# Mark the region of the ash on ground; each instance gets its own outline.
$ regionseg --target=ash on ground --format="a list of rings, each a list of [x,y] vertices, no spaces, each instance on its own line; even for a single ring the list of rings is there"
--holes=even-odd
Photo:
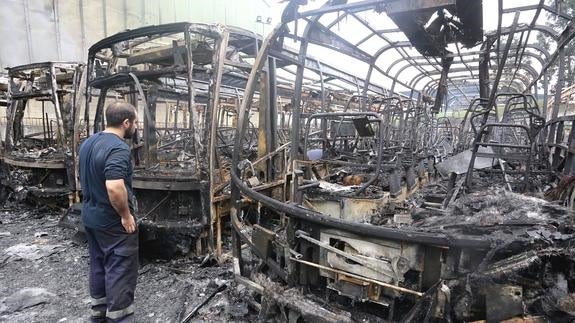
[[[62,216],[60,212],[35,208],[25,205],[14,205],[0,210],[0,322],[89,322],[90,297],[88,290],[88,268],[89,260],[86,242],[73,230],[61,227],[57,224]],[[206,322],[223,321],[245,322],[252,321],[258,314],[249,307],[245,295],[248,291],[234,282],[229,260],[219,265],[215,262],[202,262],[203,258],[182,258],[170,261],[147,260],[141,257],[135,304],[137,322],[179,322],[191,312],[199,307],[189,322]]]

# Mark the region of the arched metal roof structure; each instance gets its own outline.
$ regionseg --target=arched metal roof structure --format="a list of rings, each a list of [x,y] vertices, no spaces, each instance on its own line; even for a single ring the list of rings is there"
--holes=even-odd
[[[418,44],[409,39],[411,30],[406,31],[394,23],[394,18],[399,14],[409,14],[409,7],[414,3],[410,1],[381,0],[377,1],[328,1],[318,8],[303,11],[298,1],[291,1],[283,14],[283,25],[276,30],[276,35],[271,37],[290,46],[299,47],[299,54],[312,55],[322,58],[332,56],[340,62],[346,60],[357,69],[355,74],[369,83],[378,85],[398,94],[412,93],[423,96],[436,95],[431,85],[439,82],[443,72],[442,59],[452,59],[445,86],[451,88],[450,93],[463,95],[467,100],[482,95],[480,86],[462,88],[454,79],[466,79],[464,74],[468,75],[468,80],[477,79],[480,75],[481,63],[486,55],[490,57],[484,84],[496,78],[498,69],[506,78],[504,85],[521,92],[535,92],[533,88],[557,58],[562,48],[575,36],[571,17],[557,11],[540,0],[527,2],[518,7],[507,6],[505,0],[497,10],[498,22],[497,29],[490,31],[466,48],[459,42],[447,43],[440,56],[423,55],[417,51]],[[430,1],[418,1],[423,8],[446,9],[457,1]],[[567,21],[567,29],[558,30],[546,23],[548,16]],[[534,42],[538,34],[546,35],[551,41],[552,53]],[[358,85],[363,96],[370,92],[365,83]],[[461,7],[457,7],[457,14],[465,18],[466,13]],[[508,59],[500,60],[506,50]],[[510,39],[510,46],[506,49],[504,45]],[[512,70],[510,75],[504,71]],[[431,24],[432,19],[424,23]],[[297,83],[297,73],[294,81]],[[481,29],[481,25],[474,27]]]

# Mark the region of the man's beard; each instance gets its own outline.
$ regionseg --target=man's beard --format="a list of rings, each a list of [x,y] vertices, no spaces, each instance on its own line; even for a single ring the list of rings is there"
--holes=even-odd
[[[135,126],[133,123],[132,126],[124,132],[124,139],[132,139],[135,133]]]

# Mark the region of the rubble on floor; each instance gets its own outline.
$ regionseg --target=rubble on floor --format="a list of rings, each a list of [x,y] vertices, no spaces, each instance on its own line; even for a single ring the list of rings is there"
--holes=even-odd
[[[9,296],[2,299],[0,299],[0,314],[5,313],[11,313],[19,311],[27,308],[46,303],[50,302],[56,295],[50,292],[43,288],[23,288]]]
[[[0,210],[1,231],[0,238],[0,322],[87,322],[89,317],[88,268],[89,259],[85,242],[78,238],[75,231],[59,226],[61,212],[22,204],[15,204]],[[247,307],[246,296],[247,290],[243,287],[238,288],[234,281],[229,262],[220,263],[203,261],[205,257],[181,258],[170,260],[150,260],[142,256],[136,292],[136,322],[178,322],[208,294],[217,286],[224,284],[228,287],[217,294],[196,313],[192,322],[203,321],[207,322],[218,321],[251,322],[256,318],[257,314],[252,307]]]
[[[261,292],[261,308],[259,313],[258,320],[265,322],[271,320],[276,320],[288,322],[296,322],[300,320],[307,322],[353,322],[349,312],[332,307],[327,304],[319,302],[313,299],[313,296],[306,295],[296,288],[287,288],[273,282],[268,278],[262,275],[257,275],[253,278]]]

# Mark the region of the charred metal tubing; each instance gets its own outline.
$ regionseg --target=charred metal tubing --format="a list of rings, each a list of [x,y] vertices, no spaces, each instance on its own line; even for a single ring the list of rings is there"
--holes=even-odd
[[[300,191],[310,188],[312,188],[319,187],[321,183],[319,182],[314,182],[312,183],[307,184],[299,186],[298,186],[297,190]]]
[[[471,129],[473,130],[475,137],[477,134],[477,130],[473,121],[476,117],[483,116],[482,125],[486,123],[489,119],[489,115],[493,110],[495,113],[495,117],[498,122],[497,110],[492,108],[494,105],[490,107],[488,105],[490,100],[486,98],[477,98],[472,101],[468,110],[465,115],[464,119],[462,123],[466,121],[469,111],[470,113],[471,110],[472,114],[469,121]],[[475,105],[476,100],[480,102],[479,104]],[[482,100],[486,104],[481,104]],[[494,102],[497,101],[495,97]]]
[[[501,121],[504,122],[509,122],[506,120],[516,120],[513,118],[517,116],[517,112],[521,112],[521,110],[522,110],[527,113],[530,118],[529,117],[529,122],[531,125],[533,117],[535,114],[530,111],[525,107],[526,103],[524,102],[510,102],[510,101],[506,104],[504,113],[503,113]],[[520,121],[526,121],[524,116],[520,116]]]
[[[313,114],[308,117],[306,124],[304,144],[303,148],[305,153],[307,147],[308,139],[311,121],[311,120],[319,118],[332,118],[341,117],[340,121],[345,117],[358,117],[363,116],[367,117],[370,116],[376,119],[371,121],[379,122],[379,132],[378,155],[375,173],[370,179],[354,192],[354,195],[358,195],[362,192],[378,178],[379,176],[383,151],[383,119],[381,115],[377,113],[373,112],[341,112],[339,113],[319,113]]]
[[[458,139],[456,135],[455,136],[455,131],[457,128],[452,125],[450,119],[446,117],[440,117],[435,120],[436,124],[433,130],[435,130],[435,131],[431,133],[435,136],[435,135],[439,136],[439,130],[442,129],[446,129],[450,134],[453,141],[457,140]],[[432,138],[430,135],[430,141],[434,147],[437,143],[438,142],[434,143],[434,141],[438,138]],[[434,124],[428,124],[429,127],[433,128]],[[443,124],[440,123],[443,122]]]
[[[150,41],[150,36],[180,33],[190,31],[194,33],[199,33],[205,35],[211,35],[211,37],[216,37],[216,25],[211,25],[183,22],[176,22],[178,23],[173,23],[143,27],[131,30],[123,31],[103,39],[94,44],[90,47],[88,52],[89,58],[96,56],[97,52],[103,49],[109,48],[115,44],[128,40],[131,41],[130,45],[134,46],[139,43],[131,43],[138,38],[144,38],[143,42]],[[261,36],[244,29],[226,26],[232,33],[254,38],[257,40],[261,40]]]
[[[527,35],[525,39],[525,44],[527,44],[533,28],[535,26],[539,16],[545,0],[540,0],[539,5],[533,18],[528,31],[527,30]],[[519,57],[518,58],[516,54],[515,61],[516,65],[518,61],[521,62],[523,57],[525,53],[525,46],[521,46],[521,47],[518,47],[517,52],[522,47]],[[519,69],[520,68],[516,68],[509,82],[508,87],[509,87],[515,78]],[[520,40],[519,45],[521,45],[521,41]]]
[[[402,99],[397,96],[393,96],[385,98],[380,98],[381,102],[380,106],[378,106],[378,109],[379,110],[375,111],[379,113],[382,105],[388,101],[397,100],[398,102],[398,104],[401,100]]]
[[[546,127],[559,122],[564,122],[575,121],[575,115],[568,115],[570,116],[566,116],[558,117],[558,118],[547,121],[545,125],[544,126]]]
[[[354,98],[363,98],[367,100],[369,102],[371,101],[370,97],[362,95],[352,95],[348,100],[345,107],[343,112],[347,112],[351,103]],[[334,138],[332,143],[332,147],[335,147],[337,136],[339,135],[343,121],[343,115],[340,119],[340,122],[334,135]],[[305,152],[305,148],[304,146],[304,150]],[[307,140],[307,135],[306,138]]]
[[[377,266],[373,264],[368,260],[359,258],[349,253],[342,250],[336,248],[323,241],[318,240],[311,237],[309,235],[307,232],[298,229],[295,233],[295,237],[304,240],[321,248],[323,248],[336,254],[348,259],[361,265],[374,271],[381,273],[398,281],[400,280],[399,275],[395,272],[390,270],[386,270]],[[391,259],[385,259],[386,262],[392,263]]]
[[[466,184],[469,189],[472,185],[472,175],[474,167],[474,163],[477,155],[479,146],[487,146],[502,147],[522,149],[529,149],[529,155],[527,160],[526,171],[524,172],[525,176],[524,180],[526,187],[529,183],[529,179],[531,171],[530,169],[532,156],[531,156],[533,149],[533,138],[529,137],[530,142],[530,146],[518,145],[511,145],[495,143],[483,142],[480,141],[486,128],[496,127],[509,128],[521,128],[525,130],[528,135],[529,135],[530,128],[524,125],[519,124],[501,123],[487,123],[482,126],[477,134],[473,144],[474,145],[471,158],[468,169],[466,177]],[[497,154],[496,158],[506,157],[502,154]]]
[[[306,221],[331,228],[338,229],[364,236],[425,245],[486,249],[490,248],[492,242],[489,237],[483,239],[461,238],[452,237],[448,235],[440,233],[431,233],[408,230],[401,228],[393,228],[362,223],[358,223],[332,217],[316,211],[297,206],[293,204],[285,203],[263,194],[247,186],[238,176],[235,171],[230,172],[232,182],[244,195],[253,200],[259,202],[263,205],[276,211],[299,220]],[[237,232],[243,234],[234,221],[232,221]],[[237,213],[235,217],[237,220]]]
[[[508,127],[515,128],[520,128],[524,129],[528,134],[530,129],[527,125],[508,123],[488,123],[483,125],[480,129],[478,133],[480,134],[484,132],[486,128],[495,127],[510,128]],[[474,144],[481,146],[496,146],[500,147],[519,148],[526,148],[524,149],[530,148],[530,146],[518,145],[511,145],[496,143],[483,142],[479,141],[480,137],[475,140]]]
[[[568,43],[575,37],[575,20],[572,19],[568,26],[564,29],[560,36],[556,39],[557,43],[557,46],[555,51],[548,60],[546,65],[542,69],[537,78],[533,80],[525,90],[527,91],[540,79],[542,75],[545,75],[548,69],[553,65],[555,61]]]
[[[489,119],[489,115],[490,117],[491,110],[485,110],[475,114],[470,117],[470,124],[472,131],[473,129],[474,136],[478,136],[478,132],[475,126],[474,122],[475,118],[483,117],[483,120],[481,121],[482,125],[480,126],[483,126]],[[497,116],[494,117],[497,119]]]
[[[92,45],[89,49],[89,57],[95,57],[97,52],[105,48],[109,48],[115,44],[127,40],[133,40],[136,38],[159,34],[164,34],[181,32],[185,32],[190,24],[191,23],[173,23],[169,24],[149,26],[117,33],[117,34],[111,36],[103,39]]]
[[[558,123],[563,122],[575,122],[575,115],[571,115],[569,116],[564,116],[553,119],[546,122],[543,127],[544,128],[550,127]],[[549,146],[553,146],[559,144],[555,142],[557,141],[557,137],[555,137],[555,138],[549,138],[545,141],[545,145]]]
[[[510,30],[504,52],[502,56],[500,61],[498,61],[498,67],[497,72],[493,81],[493,87],[491,91],[487,105],[487,111],[491,110],[493,106],[495,101],[498,88],[502,73],[504,69],[514,36],[516,29],[518,20],[520,15],[520,11],[516,11],[514,18],[513,23]],[[497,37],[498,35],[498,38],[501,31],[499,28]],[[501,19],[499,19],[499,23],[501,23]],[[499,53],[499,45],[498,47],[498,55]],[[497,57],[499,58],[499,54]],[[501,12],[500,15],[501,18]]]
[[[18,72],[24,72],[29,70],[47,68],[45,69],[49,69],[50,65],[54,65],[56,68],[60,69],[64,68],[65,69],[74,69],[76,65],[81,65],[81,62],[67,61],[60,62],[56,61],[46,61],[44,62],[27,64],[11,67],[7,67],[6,69],[8,72],[9,76],[14,77],[18,77]]]
[[[476,109],[476,106],[482,105],[480,104],[483,102],[487,102],[488,99],[486,98],[476,98],[472,100],[471,100],[468,108],[461,123],[461,127],[462,131],[465,130],[465,125],[470,112],[474,113]],[[480,103],[476,105],[476,101]]]
[[[529,94],[510,94],[504,93],[500,95],[507,95],[511,97],[507,101],[505,109],[504,114],[510,110],[512,110],[508,107],[512,105],[511,101],[518,98],[522,98],[524,102],[518,102],[524,104],[522,109],[531,117],[530,122],[535,125],[539,125],[545,122],[544,118],[540,116],[540,111],[536,100],[533,95]],[[534,105],[530,105],[529,106],[527,102],[527,98],[529,98],[533,101]],[[532,121],[538,118],[539,122]],[[528,106],[531,108],[532,109],[528,109]]]
[[[58,94],[58,85],[56,77],[56,69],[54,63],[50,63],[50,67],[49,68],[51,81],[52,101],[54,105],[54,109],[56,118],[56,124],[58,132],[62,131],[59,136],[57,132],[56,134],[59,138],[62,150],[66,150],[68,147],[67,142],[64,138],[65,134],[64,127],[64,123],[62,115],[61,105],[60,100]]]
[[[279,277],[285,281],[287,281],[288,274],[281,266],[274,261],[268,258],[259,251],[251,240],[244,231],[242,222],[239,219],[237,213],[237,209],[232,208],[230,211],[231,222],[234,229],[240,238],[242,240],[248,245],[249,245],[251,250],[276,273]],[[232,170],[231,174],[237,178],[237,176]],[[239,203],[240,202],[234,202]]]
[[[196,315],[200,308],[204,306],[206,304],[218,293],[222,291],[228,287],[226,283],[223,284],[219,286],[207,296],[197,305],[194,308],[190,313],[186,315],[186,316],[181,322],[181,323],[185,323],[189,322],[192,317]]]
[[[144,108],[144,112],[148,127],[152,122],[149,109],[145,95],[143,89],[139,80],[136,76],[136,75],[131,72],[127,74],[132,78],[140,96],[141,96],[142,101]],[[145,142],[144,143],[146,151],[146,165],[148,165],[149,167],[150,162],[150,158],[149,149],[150,151],[149,142],[150,138],[145,138]]]
[[[141,96],[143,105],[144,105],[145,116],[147,120],[148,124],[152,122],[147,102],[143,89],[139,80],[134,73],[131,72],[127,74],[132,78],[140,96]]]
[[[548,121],[544,126],[544,128],[552,127],[556,127],[559,125],[567,123],[571,123],[571,130],[570,130],[567,138],[565,138],[563,132],[558,130],[556,131],[556,135],[545,139],[543,144],[547,149],[555,147],[559,149],[559,152],[556,148],[550,167],[555,164],[555,159],[561,155],[561,151],[563,151],[565,155],[564,165],[561,170],[563,174],[573,175],[575,173],[573,160],[574,156],[572,151],[570,151],[569,146],[572,146],[574,142],[575,132],[575,114],[570,116],[564,116]],[[564,126],[562,127],[558,127],[557,129],[566,128],[569,126]],[[555,172],[560,168],[553,167]]]
[[[349,277],[368,282],[372,283],[401,292],[414,295],[420,297],[424,295],[423,293],[405,288],[398,286],[390,284],[377,280],[358,275],[344,271],[336,269],[321,265],[311,262],[299,259],[294,258],[290,258],[290,260],[320,269],[330,271],[335,273],[344,275]]]
[[[252,164],[256,165],[260,163],[273,157],[279,153],[283,150],[286,150],[290,145],[290,143],[289,142],[280,146],[273,151],[263,156],[252,162]]]
[[[298,252],[297,251],[290,248],[289,251],[296,259],[300,259],[303,258],[303,255]]]
[[[545,123],[545,118],[541,117],[539,108],[536,100],[533,95],[529,94],[522,94],[504,93],[499,94],[509,96],[505,106],[505,109],[503,114],[502,119],[508,115],[512,116],[512,111],[518,111],[522,110],[529,115],[529,123],[530,129],[527,133],[529,139],[532,144],[543,128]],[[518,109],[513,109],[510,107],[521,104],[523,105]],[[511,103],[511,101],[517,99],[522,99],[522,102]],[[533,105],[527,103],[529,97],[533,103]],[[508,121],[503,120],[504,123]]]
[[[506,108],[510,101],[519,98],[523,98],[523,102],[525,107],[527,107],[527,98],[531,98],[535,105],[533,106],[529,105],[533,108],[536,109],[538,116],[540,113],[539,108],[535,99],[533,95],[529,94],[517,93],[497,93],[495,102],[498,100],[496,99],[503,96],[507,96],[509,97],[506,102]]]
[[[469,102],[469,106],[466,110],[460,125],[461,131],[459,135],[458,142],[456,149],[457,152],[462,152],[468,146],[466,140],[461,140],[466,138],[462,138],[465,132],[465,136],[469,130],[466,126],[469,122],[469,127],[475,134],[476,132],[473,125],[472,126],[472,121],[468,119],[470,113],[471,113],[472,117],[479,107],[484,108],[483,102],[487,102],[487,98],[475,98]]]
[[[90,80],[89,87],[97,88],[101,89],[104,88],[113,87],[114,85],[123,84],[131,81],[129,77],[128,73],[133,73],[141,79],[154,81],[153,84],[159,78],[165,77],[171,75],[178,74],[182,74],[186,72],[186,68],[181,66],[171,66],[169,67],[146,71],[136,71],[124,72],[124,71],[109,75],[100,77]],[[176,93],[172,93],[174,98],[177,95],[184,97],[187,97],[187,94]]]
[[[382,106],[384,102],[382,99],[380,102],[376,102],[375,98],[372,102],[372,104],[375,103],[379,103],[379,105],[377,107],[375,111],[378,112],[380,111]],[[325,111],[320,111],[323,112]],[[371,108],[370,109],[371,111]]]

